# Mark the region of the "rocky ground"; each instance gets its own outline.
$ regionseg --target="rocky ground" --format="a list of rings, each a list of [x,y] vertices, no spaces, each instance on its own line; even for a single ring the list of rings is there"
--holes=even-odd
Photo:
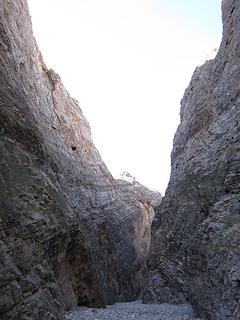
[[[175,305],[165,304],[142,304],[140,300],[133,302],[119,303],[109,306],[105,309],[101,309],[81,307],[73,311],[66,314],[65,320],[95,320],[99,319],[104,320],[131,320],[135,319],[138,320],[194,320],[193,310],[190,304]]]

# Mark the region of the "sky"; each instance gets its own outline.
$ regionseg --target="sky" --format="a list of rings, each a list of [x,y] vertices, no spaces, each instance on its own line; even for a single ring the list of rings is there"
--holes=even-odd
[[[104,161],[113,175],[118,178],[123,171],[127,171],[143,184],[164,194],[170,176],[170,157],[173,137],[179,123],[180,101],[196,67],[214,55],[213,50],[219,47],[222,32],[220,0],[67,0],[28,0],[34,33],[48,68],[53,69],[58,73],[70,94],[79,101],[81,107],[91,126],[93,139]]]

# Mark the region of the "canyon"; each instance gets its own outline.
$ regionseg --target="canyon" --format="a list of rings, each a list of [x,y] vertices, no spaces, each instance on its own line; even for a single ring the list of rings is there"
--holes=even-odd
[[[0,320],[62,320],[66,312],[80,306],[96,308],[104,308],[108,304],[136,300],[141,294],[143,302],[155,306],[128,305],[136,311],[141,309],[145,316],[148,309],[154,312],[165,309],[155,304],[171,304],[192,305],[197,316],[211,320],[240,320],[240,117],[240,3],[236,0],[222,0],[223,39],[216,57],[196,69],[181,102],[180,123],[174,138],[171,160],[171,178],[165,196],[161,200],[161,195],[146,188],[134,180],[114,179],[101,158],[92,140],[90,127],[77,101],[70,96],[57,73],[47,68],[32,33],[31,21],[26,0],[2,0],[0,8],[0,247]],[[182,310],[171,306],[169,310]],[[118,304],[115,310],[119,316]],[[179,318],[174,319],[184,319],[180,312]]]

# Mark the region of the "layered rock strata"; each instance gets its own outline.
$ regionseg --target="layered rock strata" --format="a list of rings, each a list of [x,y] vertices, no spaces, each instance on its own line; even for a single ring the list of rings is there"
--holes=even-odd
[[[223,29],[223,39],[215,60],[208,61],[202,66],[197,68],[181,102],[181,122],[176,133],[171,158],[172,164],[171,177],[166,193],[154,219],[152,234],[151,258],[149,262],[149,272],[143,296],[145,302],[172,302],[179,303],[189,299],[194,306],[196,311],[211,320],[240,319],[240,18],[240,2],[236,0],[222,0]]]
[[[150,226],[153,214],[152,200],[148,193],[137,198],[126,191],[126,186],[113,179],[93,144],[89,126],[76,100],[72,99],[63,86],[59,77],[53,70],[47,70],[32,34],[32,29],[26,0],[2,0],[0,7],[0,242],[0,319],[5,320],[47,320],[62,319],[65,311],[79,305],[103,306],[114,301],[135,299],[140,292],[150,237]],[[140,234],[136,226],[140,228]]]

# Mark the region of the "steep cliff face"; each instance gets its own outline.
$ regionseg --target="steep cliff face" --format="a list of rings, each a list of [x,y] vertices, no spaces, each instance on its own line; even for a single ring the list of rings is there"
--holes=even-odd
[[[64,88],[58,75],[53,71],[46,68],[32,34],[30,18],[25,0],[2,0],[0,10],[0,246],[0,318],[21,320],[62,319],[65,310],[72,308],[78,304],[100,306],[116,301],[134,299],[140,292],[149,243],[150,227],[153,211],[149,194],[139,199],[126,192],[126,188],[113,178],[107,169],[93,144],[89,126],[77,102],[71,98]],[[141,227],[141,235],[136,228],[136,225]]]
[[[144,292],[144,302],[151,302],[155,301],[162,302],[168,301],[178,303],[187,299],[192,302],[197,312],[203,314],[209,319],[240,319],[240,30],[240,2],[236,0],[224,0],[222,4],[223,20],[223,39],[218,53],[215,59],[207,62],[201,67],[197,68],[181,102],[181,122],[176,133],[171,157],[172,161],[171,177],[166,194],[158,210],[153,222],[151,256],[149,263],[149,272]]]

